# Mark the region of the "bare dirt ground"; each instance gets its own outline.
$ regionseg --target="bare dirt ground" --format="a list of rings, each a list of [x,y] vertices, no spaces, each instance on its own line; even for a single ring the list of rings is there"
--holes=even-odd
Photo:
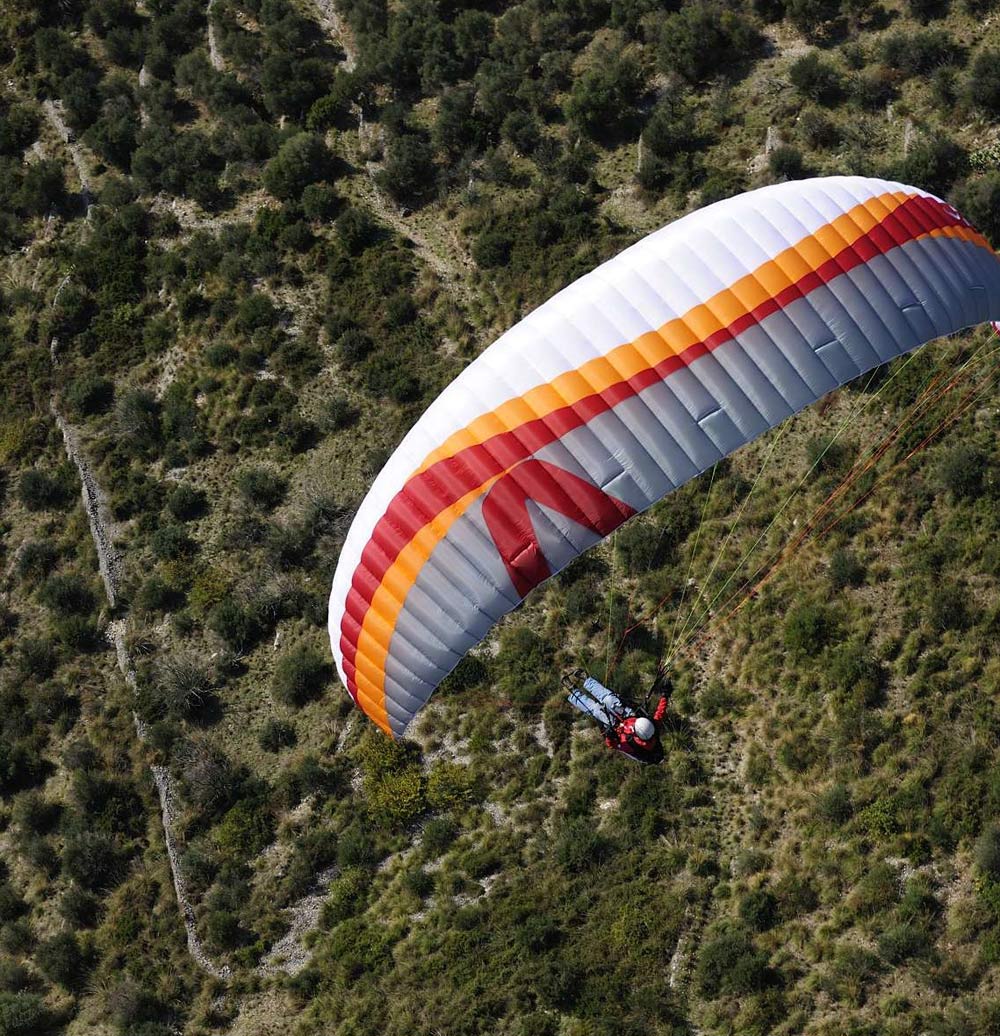
[[[290,927],[287,933],[276,943],[257,969],[258,974],[265,975],[281,973],[295,975],[305,967],[311,956],[311,951],[304,944],[304,936],[317,926],[321,910],[331,883],[337,875],[338,868],[333,866],[319,873],[310,892],[286,911],[290,918]]]

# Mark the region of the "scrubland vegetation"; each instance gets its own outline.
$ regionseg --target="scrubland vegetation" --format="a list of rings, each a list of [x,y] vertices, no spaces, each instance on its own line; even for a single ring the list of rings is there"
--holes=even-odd
[[[558,670],[581,663],[625,689],[647,687],[658,656],[727,584],[753,572],[739,561],[766,530],[757,558],[779,550],[871,445],[899,421],[926,380],[983,347],[984,330],[941,344],[794,420],[773,452],[768,438],[671,498],[541,589],[454,673],[406,743],[389,743],[360,721],[336,683],[325,638],[326,598],[342,538],[367,485],[424,406],[494,337],[560,287],[666,220],[754,185],[847,171],[891,176],[943,193],[1000,245],[1000,30],[983,0],[564,1],[508,3],[339,0],[340,33],[302,0],[71,0],[58,4],[20,0],[0,12],[0,726],[0,1034],[324,1033],[561,1036],[688,1033],[975,1034],[1000,1027],[1000,709],[997,409],[990,391],[923,450],[903,458],[956,404],[947,396],[857,489],[871,495],[827,535],[808,540],[750,603],[679,659],[665,765],[641,770],[609,754],[560,698]],[[75,466],[67,460],[52,408],[75,427],[107,501],[124,578],[115,608],[108,606]],[[228,978],[210,976],[188,952],[150,766],[169,774],[179,864],[201,946]],[[121,622],[137,685],[124,682],[107,635]]]

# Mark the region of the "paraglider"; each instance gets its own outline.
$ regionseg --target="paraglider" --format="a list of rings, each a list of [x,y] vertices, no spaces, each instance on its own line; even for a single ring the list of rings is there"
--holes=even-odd
[[[330,598],[329,633],[340,677],[356,703],[388,734],[399,738],[445,676],[530,591],[634,516],[730,454],[846,382],[929,341],[1000,316],[1000,260],[983,237],[950,205],[914,187],[863,177],[834,177],[781,183],[707,206],[655,232],[561,291],[508,331],[463,371],[417,421],[376,478],[354,519],[338,562]]]
[[[564,676],[563,684],[572,689],[567,699],[574,708],[595,720],[601,729],[606,746],[640,763],[657,763],[662,761],[664,753],[660,737],[660,726],[665,716],[668,703],[668,692],[661,693],[651,716],[647,714],[647,706],[628,702],[582,670],[576,670]],[[659,674],[649,698],[660,683]]]

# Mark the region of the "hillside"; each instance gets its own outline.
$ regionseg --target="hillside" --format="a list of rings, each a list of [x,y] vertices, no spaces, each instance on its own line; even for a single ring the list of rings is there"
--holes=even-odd
[[[680,1034],[989,1034],[1000,1029],[1000,421],[996,339],[986,327],[932,345],[824,400],[682,489],[535,592],[453,673],[404,742],[389,742],[352,705],[334,673],[326,631],[327,594],[346,529],[375,474],[423,409],[492,340],[560,288],[652,230],[705,204],[781,179],[845,172],[888,176],[944,195],[1000,246],[1000,11],[988,0],[530,0],[472,6],[450,0],[13,0],[0,18],[0,1036],[261,1036],[286,1032],[348,1036],[660,1036]],[[565,703],[558,673],[580,664],[619,687],[648,687],[661,654],[678,649],[665,765],[643,769],[611,754]]]

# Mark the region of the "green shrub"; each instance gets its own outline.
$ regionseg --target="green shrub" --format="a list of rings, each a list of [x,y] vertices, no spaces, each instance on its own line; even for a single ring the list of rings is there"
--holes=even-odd
[[[241,332],[248,335],[260,330],[272,328],[277,325],[280,314],[270,297],[260,292],[254,292],[246,297],[240,302],[236,316],[236,325]]]
[[[673,556],[674,540],[670,533],[669,524],[657,525],[650,522],[634,521],[623,526],[618,532],[615,538],[615,547],[626,574],[630,576],[641,576],[665,564]]]
[[[468,768],[451,762],[444,761],[435,763],[427,777],[426,796],[428,805],[432,810],[446,811],[457,808],[471,801],[473,786],[472,777]]]
[[[376,847],[370,834],[360,822],[355,822],[345,829],[339,840],[337,848],[337,864],[343,871],[352,868],[371,869],[377,861]]]
[[[516,704],[530,710],[540,710],[546,698],[555,688],[555,676],[552,666],[552,647],[550,643],[529,627],[507,627],[501,633],[500,649],[495,660],[495,672],[499,674],[497,684],[502,695]]]
[[[351,255],[358,255],[377,240],[379,228],[366,209],[350,206],[337,218],[335,226],[338,238],[346,251]]]
[[[300,707],[309,701],[321,696],[329,682],[332,674],[325,654],[308,645],[299,645],[283,655],[276,664],[271,685],[272,694],[276,701],[292,707]]]
[[[637,114],[637,103],[643,87],[642,69],[631,56],[620,52],[598,51],[594,63],[575,78],[564,108],[567,119],[593,139],[606,140],[620,138],[634,122]]]
[[[324,403],[322,422],[325,428],[332,433],[350,427],[356,423],[360,415],[360,411],[343,394],[335,393]]]
[[[258,742],[265,751],[278,752],[283,748],[292,747],[297,743],[297,735],[293,725],[285,721],[273,719],[266,722],[258,736]]]
[[[740,918],[745,922],[750,929],[760,932],[766,931],[773,927],[777,920],[777,902],[773,894],[765,889],[756,889],[747,893],[740,902],[739,911]]]
[[[299,133],[287,140],[268,163],[263,174],[263,182],[266,189],[277,198],[285,200],[298,199],[306,187],[317,182],[330,179],[333,165],[333,158],[321,136],[308,133]]]
[[[833,148],[841,142],[841,132],[836,122],[825,113],[814,108],[807,108],[802,113],[797,121],[796,130],[801,141],[810,149]]]
[[[16,798],[10,819],[21,828],[22,832],[36,834],[48,834],[58,820],[62,810],[59,804],[48,799],[38,791],[26,791]]]
[[[333,187],[325,183],[312,183],[305,187],[301,196],[302,211],[307,219],[316,222],[327,222],[333,219],[337,214],[342,202]]]
[[[427,199],[436,185],[436,174],[431,147],[424,139],[415,135],[396,136],[389,144],[383,169],[377,176],[379,185],[398,201],[415,204]]]
[[[792,83],[804,96],[821,104],[828,105],[836,104],[843,92],[841,77],[835,66],[817,51],[813,50],[802,56],[793,63],[789,71],[789,77]]]
[[[863,917],[871,917],[890,908],[898,901],[900,892],[897,873],[890,865],[883,862],[876,862],[871,865],[852,891],[848,899],[848,905],[853,912]]]
[[[55,1021],[40,996],[34,993],[21,991],[16,993],[8,992],[0,992],[0,1036],[40,1036],[49,1031]]]
[[[421,867],[417,867],[406,872],[403,879],[403,885],[407,890],[421,900],[430,895],[434,888],[434,878]]]
[[[816,657],[832,638],[834,629],[832,618],[828,610],[820,604],[808,602],[793,606],[789,611],[784,624],[784,642],[787,649],[797,655],[807,657]]]
[[[58,552],[53,544],[47,541],[28,541],[22,546],[17,555],[16,570],[18,577],[27,582],[36,583],[50,572],[57,562],[58,558]]]
[[[911,147],[910,152],[893,167],[892,174],[902,182],[917,184],[941,196],[948,193],[952,185],[968,172],[968,157],[964,148],[943,133],[921,139]]]
[[[28,918],[23,917],[5,924],[0,931],[0,948],[13,955],[24,955],[30,952],[35,943],[35,936],[33,928]]]
[[[202,516],[206,510],[207,499],[204,491],[186,483],[180,483],[168,494],[166,504],[168,510],[173,517],[180,521],[188,521]]]
[[[198,552],[198,545],[181,525],[166,525],[157,529],[150,538],[150,546],[155,557],[164,561],[168,561],[191,558]]]
[[[864,565],[851,550],[843,548],[837,548],[830,557],[829,568],[829,576],[832,586],[838,590],[848,587],[857,587],[863,583],[866,571]]]
[[[337,924],[363,911],[366,907],[371,880],[364,869],[348,867],[331,884],[320,914],[319,923],[321,927],[328,930]]]
[[[555,861],[569,873],[579,873],[597,866],[608,856],[610,847],[606,841],[597,831],[593,822],[587,817],[572,817],[564,821],[556,836],[554,850]]]
[[[85,614],[91,611],[95,605],[95,597],[88,581],[77,573],[54,575],[48,578],[39,593],[39,599],[58,616]]]
[[[994,246],[1000,245],[1000,171],[989,171],[984,174],[970,177],[956,186],[952,196],[955,206],[991,240]]]
[[[880,934],[877,941],[880,955],[890,964],[900,964],[910,958],[924,954],[929,948],[929,939],[927,934],[922,928],[909,924],[902,923],[893,925]]]
[[[277,473],[264,468],[249,468],[238,474],[236,481],[237,488],[247,503],[261,511],[272,511],[284,498],[287,488],[287,481]]]
[[[983,490],[987,459],[981,450],[971,446],[959,445],[948,450],[938,462],[937,472],[940,482],[955,500],[972,500],[980,496]]]
[[[48,474],[37,469],[32,469],[23,473],[19,479],[17,494],[21,503],[30,511],[62,509],[68,505],[71,495],[66,486],[66,481],[62,478]]]
[[[837,946],[829,973],[833,987],[831,991],[837,998],[859,1006],[863,1003],[866,988],[877,976],[881,968],[878,957],[862,947],[848,943]]]
[[[77,929],[84,929],[93,927],[96,923],[101,911],[101,902],[99,898],[90,892],[73,884],[63,893],[58,905],[58,910],[61,916],[72,926]]]
[[[82,831],[67,837],[62,856],[63,867],[67,874],[86,890],[100,890],[113,887],[122,879],[124,859],[114,836],[98,831]]]
[[[124,446],[140,452],[156,450],[162,442],[161,405],[149,391],[136,389],[125,393],[117,401],[115,409],[115,418]]]
[[[88,962],[75,935],[69,932],[64,932],[40,941],[35,949],[35,959],[42,971],[53,981],[67,989],[77,989],[85,977],[88,966]]]
[[[30,988],[32,981],[32,975],[24,965],[9,958],[0,959],[0,991],[11,993]]]
[[[927,622],[934,631],[941,632],[948,630],[964,630],[973,622],[969,610],[967,591],[957,583],[945,582],[934,585],[929,591],[926,597],[926,612]]]
[[[249,861],[267,847],[274,838],[275,824],[274,814],[265,802],[251,799],[244,799],[235,804],[225,815],[215,830],[215,839],[220,855],[225,859],[233,861]]]
[[[231,597],[227,597],[211,608],[208,614],[207,623],[208,628],[219,636],[228,646],[241,653],[250,649],[264,633],[264,625],[260,617],[247,607],[239,603]]]
[[[1000,880],[1000,826],[993,824],[986,828],[977,839],[975,846],[975,861],[980,870],[994,880]]]
[[[216,952],[224,952],[233,950],[248,943],[252,936],[241,926],[238,916],[228,911],[220,910],[210,911],[207,916],[205,924],[206,939]]]
[[[453,843],[458,833],[458,828],[454,821],[447,817],[436,817],[427,821],[423,830],[422,848],[430,858],[435,858],[447,850]]]
[[[892,71],[880,65],[873,68],[866,68],[855,75],[851,81],[851,94],[860,107],[868,111],[877,111],[883,109],[896,95],[895,78]]]
[[[866,645],[859,640],[853,639],[847,643],[842,644],[828,653],[825,671],[825,679],[828,687],[844,699],[866,707],[874,706],[880,701],[885,683],[885,673],[883,667],[870,653]]]
[[[17,647],[16,669],[23,676],[33,676],[39,679],[47,679],[55,670],[59,660],[55,645],[49,638],[22,638]]]
[[[94,375],[85,375],[73,381],[67,391],[67,401],[71,409],[81,418],[107,412],[114,400],[114,384],[110,379]]]
[[[699,951],[696,973],[697,984],[701,994],[711,999],[725,994],[744,995],[761,991],[766,985],[768,974],[768,955],[762,951],[757,950],[749,933],[743,926],[723,925],[710,934]]]
[[[676,13],[668,15],[662,20],[658,48],[659,67],[667,74],[678,73],[692,83],[702,82],[718,74],[722,68],[732,77],[760,53],[764,40],[754,24],[742,13],[720,4],[700,0],[684,6]]]
[[[809,175],[805,167],[803,158],[798,149],[790,145],[782,145],[775,148],[771,153],[768,159],[768,165],[772,178],[776,182],[799,179]]]
[[[853,804],[850,792],[846,785],[839,783],[830,787],[820,794],[817,800],[817,812],[821,819],[831,824],[840,825],[849,820],[853,812]]]
[[[914,31],[898,30],[883,36],[880,42],[882,58],[886,65],[907,78],[927,73],[937,67],[953,63],[959,56],[958,49],[951,34],[942,29],[919,29]]]
[[[0,923],[5,924],[24,915],[28,909],[27,905],[23,899],[7,881],[0,881]]]
[[[971,63],[966,81],[966,95],[969,102],[989,115],[1000,114],[1000,76],[997,71],[1000,60],[1000,50],[983,49]]]
[[[477,265],[484,269],[493,269],[506,266],[509,262],[513,245],[513,239],[506,231],[499,229],[486,229],[476,239],[472,248],[472,255]]]
[[[410,765],[398,771],[366,776],[364,784],[366,804],[373,823],[383,829],[393,831],[403,830],[416,820],[426,808],[423,777],[418,766]]]
[[[183,602],[183,596],[173,587],[164,581],[162,577],[154,573],[143,582],[135,598],[135,605],[141,611],[151,613],[158,613],[172,610],[180,606]]]

